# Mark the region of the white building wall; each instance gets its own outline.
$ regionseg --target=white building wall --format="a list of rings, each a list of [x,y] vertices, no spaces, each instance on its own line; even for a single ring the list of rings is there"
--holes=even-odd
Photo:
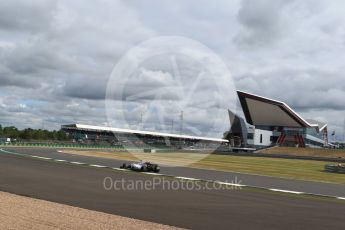
[[[267,146],[271,145],[271,139],[270,141],[272,134],[273,136],[273,131],[264,130],[256,129],[255,128],[254,137],[254,145],[259,146]]]

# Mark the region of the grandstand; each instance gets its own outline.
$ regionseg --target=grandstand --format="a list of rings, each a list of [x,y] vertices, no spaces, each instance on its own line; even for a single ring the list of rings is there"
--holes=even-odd
[[[159,148],[196,148],[201,149],[216,148],[220,145],[227,145],[228,140],[224,139],[201,137],[186,135],[171,134],[167,133],[135,130],[87,125],[79,124],[71,124],[69,125],[62,125],[61,129],[66,132],[68,136],[69,136],[79,143],[91,145],[96,145],[123,146],[144,148],[148,147]]]

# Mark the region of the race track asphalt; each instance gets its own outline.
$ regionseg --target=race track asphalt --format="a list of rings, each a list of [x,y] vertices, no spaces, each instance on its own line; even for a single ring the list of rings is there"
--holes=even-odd
[[[345,197],[345,185],[297,180],[272,177],[240,173],[219,171],[182,167],[167,167],[161,166],[161,173],[170,175],[216,181],[215,180],[231,182],[236,180],[241,182],[241,184],[258,187],[295,191],[307,193],[316,194],[339,197]],[[73,161],[77,161],[92,164],[97,164],[112,167],[120,167],[125,161],[121,160],[82,156],[78,155],[73,155],[59,152],[55,149],[43,148],[8,148],[9,151],[40,156]]]
[[[138,181],[152,180],[153,176],[138,173],[117,171],[106,169],[101,169],[42,160],[7,154],[0,154],[0,190],[8,192],[75,206],[169,225],[195,229],[345,229],[345,223],[343,217],[345,210],[344,203],[334,201],[284,195],[273,193],[250,190],[202,190],[197,189],[185,190],[181,189],[175,190],[164,189],[162,183],[152,190],[136,189],[132,190],[124,189],[107,191],[103,186],[104,178],[109,177],[113,180]]]

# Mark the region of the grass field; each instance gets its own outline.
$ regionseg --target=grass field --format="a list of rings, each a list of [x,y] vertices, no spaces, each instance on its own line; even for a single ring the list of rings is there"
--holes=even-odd
[[[72,154],[118,159],[125,160],[136,160],[141,159],[145,161],[150,161],[163,164],[209,169],[253,174],[304,180],[326,182],[332,183],[345,184],[345,174],[336,174],[325,172],[323,170],[326,162],[307,160],[284,159],[260,157],[236,156],[214,155],[209,155],[193,153],[136,153],[133,155],[126,152],[101,152],[89,151],[65,150],[64,152]]]
[[[259,151],[260,153],[273,154],[284,154],[298,156],[310,156],[321,157],[340,158],[345,158],[345,150],[343,149],[326,149],[306,148],[285,147],[273,147],[275,148],[266,149]]]

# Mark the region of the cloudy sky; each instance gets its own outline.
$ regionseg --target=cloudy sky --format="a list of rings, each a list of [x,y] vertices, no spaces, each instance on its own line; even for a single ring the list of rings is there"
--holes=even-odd
[[[328,122],[331,130],[336,130],[338,138],[343,138],[345,110],[345,3],[341,0],[272,0],[166,1],[104,0],[100,1],[0,0],[0,124],[37,128],[58,129],[61,124],[78,122],[99,125],[114,124],[119,127],[140,128],[151,130],[178,131],[180,115],[183,109],[185,123],[184,132],[203,135],[208,126],[225,128],[228,124],[224,121],[221,109],[233,108],[232,94],[235,88],[284,101],[297,110],[302,116]],[[158,54],[139,64],[137,70],[111,80],[118,63],[135,47],[160,36],[179,36],[203,45],[220,57],[231,74],[213,73],[211,69],[220,66],[207,62],[212,68],[207,68],[199,52],[180,53],[173,56]],[[107,90],[123,92],[121,97],[110,98],[116,111],[106,113]],[[122,121],[118,111],[126,115],[126,121]],[[188,102],[184,102],[180,95],[187,95]],[[200,75],[204,76],[200,82],[195,77]],[[165,117],[156,116],[164,110]],[[213,116],[215,121],[211,124],[207,123]],[[187,93],[193,91],[192,96]]]

